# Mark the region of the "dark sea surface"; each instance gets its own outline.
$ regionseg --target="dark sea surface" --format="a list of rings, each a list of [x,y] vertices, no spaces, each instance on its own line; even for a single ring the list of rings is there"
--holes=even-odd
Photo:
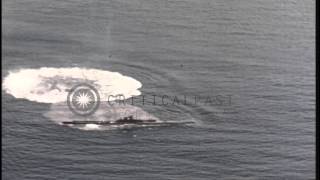
[[[173,105],[136,105],[162,120],[179,121],[192,119],[199,123],[194,126],[185,126],[121,129],[105,131],[87,131],[61,126],[53,122],[45,114],[52,110],[52,104],[36,102],[15,97],[3,90],[2,149],[2,177],[7,180],[69,179],[82,180],[125,180],[129,179],[178,180],[182,179],[199,180],[224,179],[281,179],[300,180],[315,179],[315,39],[315,0],[245,0],[241,1],[207,0],[152,1],[148,0],[92,0],[88,1],[66,0],[3,0],[3,9],[2,74],[5,78],[9,72],[27,68],[53,67],[60,68],[76,67],[97,69],[117,72],[140,81],[143,85],[141,89],[142,94],[151,94],[194,98],[195,95],[206,97],[228,96],[232,98],[229,104],[212,104],[196,103]],[[21,80],[21,84],[27,86],[29,82]]]

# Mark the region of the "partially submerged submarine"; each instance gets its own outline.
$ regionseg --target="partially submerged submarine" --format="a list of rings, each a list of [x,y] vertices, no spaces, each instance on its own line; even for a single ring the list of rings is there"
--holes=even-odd
[[[154,119],[145,119],[147,120],[140,119],[136,119],[132,117],[134,116],[129,116],[127,117],[121,118],[115,121],[65,121],[61,123],[64,125],[86,125],[90,124],[107,126],[118,125],[170,125],[187,124],[191,124],[195,122],[160,122]]]

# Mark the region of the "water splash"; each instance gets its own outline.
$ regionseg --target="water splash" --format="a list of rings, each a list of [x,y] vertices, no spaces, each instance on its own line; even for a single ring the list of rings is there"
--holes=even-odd
[[[129,98],[133,96],[137,96],[142,93],[138,90],[143,86],[140,82],[131,77],[125,76],[117,72],[114,72],[96,69],[76,68],[52,68],[45,67],[38,69],[22,69],[16,72],[11,72],[4,78],[3,85],[4,88],[7,93],[12,95],[17,98],[21,98],[42,103],[54,103],[65,102],[67,97],[68,91],[74,86],[80,83],[86,83],[93,84],[99,92],[101,99],[106,99],[110,95],[122,94],[125,98]]]

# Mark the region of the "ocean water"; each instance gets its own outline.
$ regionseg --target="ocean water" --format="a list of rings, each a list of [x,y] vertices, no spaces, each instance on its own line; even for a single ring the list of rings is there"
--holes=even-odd
[[[155,1],[145,0],[96,0],[86,1],[68,0],[60,1],[38,0],[3,0],[2,83],[2,132],[3,178],[8,180],[77,179],[107,180],[138,179],[170,180],[185,179],[199,180],[218,179],[315,179],[315,18],[314,14],[315,0],[281,0],[248,0],[240,1],[204,0]],[[171,126],[100,129],[79,129],[58,125],[60,120],[81,118],[72,115],[63,99],[66,93],[46,88],[53,81],[66,88],[74,83],[73,79],[98,81],[99,89],[111,94],[120,93],[137,98],[134,105],[126,106],[126,112],[157,118],[161,121],[194,121],[194,126]],[[111,112],[123,113],[120,107],[113,109],[102,105],[96,118],[109,117]],[[175,96],[182,101],[185,97],[189,103],[171,103]],[[142,103],[141,97],[146,97],[146,104]],[[161,103],[164,96],[167,104]]]

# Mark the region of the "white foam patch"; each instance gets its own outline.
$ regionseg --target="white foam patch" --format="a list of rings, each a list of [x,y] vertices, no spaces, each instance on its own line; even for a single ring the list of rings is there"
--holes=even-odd
[[[9,72],[8,76],[4,77],[3,86],[6,92],[17,98],[22,98],[33,101],[44,103],[54,103],[65,102],[67,98],[68,92],[72,87],[80,83],[91,83],[98,91],[102,100],[106,100],[111,95],[115,95],[122,94],[126,99],[133,96],[137,96],[142,93],[138,90],[143,86],[140,82],[131,77],[125,76],[117,72],[112,72],[104,70],[80,68],[52,68],[45,67],[38,69],[24,69],[14,72]]]
[[[89,124],[85,125],[86,126],[82,129],[87,130],[99,130],[100,128],[100,126],[95,124]]]

